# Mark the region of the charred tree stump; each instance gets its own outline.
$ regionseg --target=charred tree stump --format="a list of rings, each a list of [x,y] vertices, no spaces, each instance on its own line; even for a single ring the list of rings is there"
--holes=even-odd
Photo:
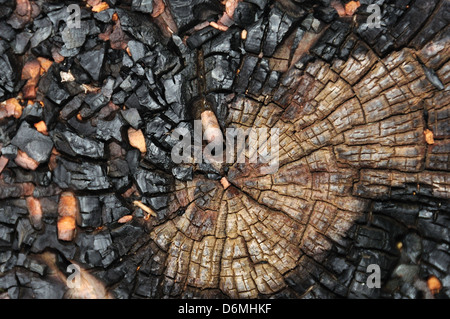
[[[450,269],[450,61],[449,0],[410,1],[361,1],[219,0],[89,1],[74,5],[69,1],[0,0],[0,297],[5,298],[389,298],[450,298]],[[190,152],[180,161],[173,159],[180,140],[187,141]],[[70,275],[75,265],[81,272],[81,286],[73,287]],[[379,269],[380,286],[368,285],[372,268]],[[268,132],[264,141],[252,139],[251,133]]]

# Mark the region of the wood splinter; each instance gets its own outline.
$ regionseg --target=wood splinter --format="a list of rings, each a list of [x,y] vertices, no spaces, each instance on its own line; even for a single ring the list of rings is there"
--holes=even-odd
[[[143,210],[148,215],[143,219],[148,220],[150,217],[150,215],[157,217],[157,214],[149,207],[145,205],[141,202],[139,201],[134,201],[133,204]]]

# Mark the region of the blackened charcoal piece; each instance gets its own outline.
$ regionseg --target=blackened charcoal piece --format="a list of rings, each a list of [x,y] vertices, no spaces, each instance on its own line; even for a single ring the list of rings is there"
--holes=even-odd
[[[168,104],[177,103],[182,103],[182,94],[183,78],[181,74],[177,74],[177,75],[164,81],[165,97],[165,99]]]
[[[77,121],[76,117],[72,117],[67,121],[70,126],[71,127],[80,135],[93,137],[96,134],[97,128],[91,125],[90,121],[83,122]]]
[[[237,61],[230,58],[220,55],[216,56],[210,56],[204,60],[205,66],[205,70],[206,88],[207,92],[215,91],[220,90],[231,90],[235,76],[238,66]]]
[[[152,140],[147,138],[146,141],[147,152],[145,155],[145,159],[151,163],[157,166],[166,170],[170,170],[174,164],[171,160],[171,153],[163,149],[159,146],[155,144]]]
[[[111,235],[115,246],[118,250],[118,254],[121,256],[125,255],[137,241],[144,233],[144,230],[140,227],[136,226],[133,224],[125,224],[111,231]]]
[[[105,53],[105,46],[100,46],[84,53],[80,55],[80,63],[83,68],[90,74],[93,80],[99,81],[103,64]]]
[[[117,198],[115,194],[108,194],[100,197],[102,204],[102,217],[103,223],[110,223],[118,220],[122,217],[131,213],[128,208],[124,206],[124,204]]]
[[[47,97],[54,102],[59,105],[70,97],[70,95],[65,89],[60,87],[60,86],[57,82],[53,81],[52,81],[50,85],[46,94]]]
[[[256,6],[250,3],[244,2],[239,2],[237,7],[234,13],[233,19],[237,25],[244,28],[250,25],[254,22],[256,18],[257,8]]]
[[[2,34],[2,39],[4,39],[10,42],[15,38],[16,33],[13,28],[4,21],[0,21],[0,34]]]
[[[32,226],[28,218],[23,218],[19,220],[19,221],[16,228],[17,234],[17,242],[15,243],[16,249],[20,249],[24,243],[26,246],[31,246],[36,238],[36,232],[34,228]]]
[[[329,23],[334,20],[338,17],[338,14],[336,10],[332,7],[319,7],[315,9],[314,14],[315,17],[325,22],[325,23]]]
[[[264,42],[263,51],[264,55],[268,56],[272,56],[275,51],[277,47],[281,42],[293,23],[293,19],[289,15],[285,14],[275,7],[271,12],[269,18],[269,23],[266,36]]]
[[[123,104],[126,102],[128,95],[128,93],[122,90],[119,91],[113,95],[112,94],[111,100],[114,104],[119,105]],[[134,94],[134,96],[137,102],[137,98]]]
[[[184,105],[177,103],[172,103],[169,107],[163,114],[171,121],[176,124],[188,119],[188,114],[187,109]]]
[[[33,33],[26,31],[23,32],[18,34],[14,40],[12,44],[12,48],[15,54],[19,54],[20,55],[24,53],[30,40],[33,35]]]
[[[9,144],[11,145],[5,146],[2,148],[1,149],[2,156],[3,156],[9,159],[9,160],[13,160],[17,155],[18,148],[16,146]]]
[[[71,117],[76,114],[76,113],[79,109],[84,99],[84,95],[77,95],[64,106],[60,113],[61,118],[65,120],[69,119]]]
[[[112,19],[112,17],[115,12],[116,11],[112,8],[110,8],[105,10],[104,10],[97,13],[94,13],[94,18],[104,23],[107,23],[111,21]]]
[[[86,263],[92,266],[98,266],[107,267],[114,261],[116,254],[112,246],[112,241],[111,236],[108,231],[103,231],[97,234],[89,233],[80,233],[77,237],[76,241],[76,245],[79,247],[80,259],[81,262]]]
[[[163,136],[164,135],[168,133],[171,127],[169,123],[159,116],[156,117],[148,121],[147,122],[146,126],[145,133],[147,136],[152,136],[156,138],[156,140],[160,140]]]
[[[251,94],[256,95],[260,95],[263,86],[270,70],[269,62],[268,59],[263,58],[261,61],[254,72],[250,81],[248,90]]]
[[[47,249],[51,249],[51,248],[55,249],[64,255],[65,258],[69,259],[73,259],[75,255],[76,251],[76,247],[73,245],[66,245],[62,243],[58,240],[56,224],[46,224],[44,228],[44,232],[39,234],[34,241],[31,248],[31,252],[36,253],[40,253]]]
[[[124,119],[135,129],[137,129],[141,126],[142,122],[141,116],[140,115],[137,109],[128,109],[126,110],[121,110],[121,114]]]
[[[2,55],[10,48],[10,44],[6,41],[2,39],[0,39],[0,56]]]
[[[24,209],[16,206],[15,207],[13,202],[4,201],[0,201],[0,223],[10,224],[11,225],[15,225],[18,218],[22,215],[23,215],[27,214],[27,210]]]
[[[170,5],[171,11],[177,24],[178,28],[182,28],[194,22],[194,15],[193,10],[194,6],[197,2],[197,0],[171,0]]]
[[[22,123],[14,138],[12,139],[11,143],[16,146],[20,149],[28,154],[33,159],[40,163],[44,163],[49,159],[53,145],[51,138],[40,133],[35,129],[31,128],[31,126],[26,122],[22,122]]]
[[[137,186],[140,191],[143,195],[151,195],[161,193],[169,193],[172,189],[173,178],[165,174],[161,173],[157,171],[148,171],[140,168],[133,174]]]
[[[209,55],[213,53],[218,53],[229,54],[233,51],[240,51],[241,39],[240,32],[239,28],[234,30],[230,30],[226,32],[223,32],[219,35],[210,41],[209,41],[203,45],[203,55],[205,56]]]
[[[248,55],[244,58],[244,62],[240,70],[238,78],[235,85],[235,89],[236,93],[240,93],[240,94],[244,93],[247,89],[250,78],[258,62],[258,58],[254,56],[250,55]]]
[[[132,5],[131,7],[133,11],[137,11],[145,13],[152,13],[153,9],[153,1],[143,0],[132,0]]]
[[[143,43],[136,41],[132,40],[128,42],[128,47],[130,51],[132,59],[136,62],[143,58],[146,54],[146,50],[144,44],[141,44]]]
[[[77,190],[104,190],[110,188],[111,185],[108,178],[105,173],[105,169],[100,165],[86,162],[78,163],[68,161],[62,158],[57,158],[57,166],[54,171],[54,182],[60,187],[65,189],[70,188]]]
[[[7,54],[3,54],[0,58],[0,88],[3,92],[7,92],[11,93],[13,92],[17,82],[19,72],[14,71],[15,64],[14,66],[13,61]],[[0,93],[0,99],[5,94]]]
[[[97,124],[96,137],[101,140],[108,141],[112,138],[114,138],[121,143],[122,139],[122,135],[121,130],[125,123],[121,117],[120,114],[116,114],[116,115],[113,120],[109,121],[101,120],[99,120]]]
[[[14,229],[0,224],[0,247],[6,247],[11,245],[12,244]]]
[[[128,92],[130,92],[134,90],[138,84],[139,83],[139,79],[135,76],[136,75],[130,74],[120,83],[120,88],[125,91]]]
[[[59,105],[70,97],[70,94],[61,86],[60,81],[61,79],[56,74],[57,67],[54,64],[49,70],[47,74],[43,76],[39,82],[39,90],[50,100]]]
[[[91,139],[82,137],[76,134],[69,131],[60,131],[55,130],[51,134],[54,143],[57,150],[69,155],[74,156],[84,156],[92,158],[97,159],[103,158],[104,154],[104,143]]]
[[[146,84],[144,82],[136,91],[136,95],[138,99],[140,105],[151,111],[158,111],[162,109],[163,107],[155,101],[152,97],[150,93],[150,91]]]
[[[37,29],[33,36],[30,40],[30,47],[33,48],[37,47],[40,43],[47,39],[51,35],[52,31],[52,25],[51,21],[47,18],[43,18],[43,19],[36,20],[34,21],[34,25]]]
[[[177,179],[183,181],[191,181],[193,178],[193,170],[192,166],[177,166],[173,168],[172,169],[172,175]]]
[[[129,172],[129,169],[127,161],[119,158],[108,161],[108,176],[115,178],[123,177],[128,176]]]
[[[246,2],[251,3],[252,3],[258,6],[260,10],[264,10],[268,2],[268,0],[246,0]]]
[[[25,120],[33,122],[37,122],[40,121],[43,117],[43,110],[42,106],[38,103],[32,103],[34,104],[29,104],[23,109],[22,113],[21,120]]]
[[[0,289],[7,289],[12,287],[18,285],[16,276],[14,271],[3,274],[2,275],[0,282]]]
[[[187,39],[187,44],[191,50],[192,49],[199,48],[200,46],[209,40],[221,33],[222,31],[219,30],[210,26],[208,26],[196,32]]]
[[[221,128],[225,129],[225,124],[227,116],[228,106],[231,101],[234,97],[234,94],[212,93],[207,95],[207,101],[209,101],[211,105],[211,108],[216,116]]]
[[[260,53],[262,41],[264,36],[264,32],[266,25],[263,19],[259,19],[259,20],[247,29],[247,37],[245,41],[245,51],[256,54]]]
[[[154,47],[156,43],[161,43],[165,44],[169,41],[163,38],[160,31],[154,23],[145,15],[139,13],[135,13],[116,8],[121,24],[122,30],[129,33],[137,40],[152,47]]]
[[[63,283],[54,279],[50,280],[43,279],[36,277],[31,280],[31,288],[34,298],[39,299],[62,299],[64,295],[66,286],[65,287],[65,283]]]
[[[126,161],[127,159],[128,166],[132,174],[133,172],[133,175],[135,171],[138,167],[141,154],[139,150],[137,149],[133,149],[129,151],[128,150],[126,157]]]
[[[69,50],[81,47],[84,43],[86,39],[86,36],[89,31],[87,28],[87,25],[83,25],[83,27],[79,28],[75,28],[67,26],[64,29],[61,33],[62,40],[64,43],[64,47]]]
[[[90,110],[94,113],[98,111],[99,109],[108,104],[109,100],[110,99],[101,92],[97,93],[92,93],[85,96],[84,102],[89,106]]]
[[[101,203],[98,197],[94,196],[78,196],[78,199],[81,217],[81,222],[80,226],[85,227],[96,228],[101,226],[102,222],[102,210]]]

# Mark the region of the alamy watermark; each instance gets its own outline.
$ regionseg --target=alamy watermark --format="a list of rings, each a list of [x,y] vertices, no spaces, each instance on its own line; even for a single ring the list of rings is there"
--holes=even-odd
[[[379,265],[375,264],[370,264],[367,268],[366,272],[370,274],[366,280],[366,284],[368,288],[381,288],[381,269]]]
[[[72,274],[67,277],[66,284],[69,289],[79,289],[81,286],[81,267],[75,264],[70,264],[67,268],[67,272]]]
[[[367,7],[367,12],[369,13],[373,13],[368,17],[367,21],[367,24],[368,28],[381,28],[381,9],[379,5],[375,4],[372,4]]]
[[[79,5],[75,4],[70,4],[67,8],[67,13],[70,14],[67,19],[66,21],[68,29],[69,28],[77,28],[77,29],[81,28],[81,9]]]

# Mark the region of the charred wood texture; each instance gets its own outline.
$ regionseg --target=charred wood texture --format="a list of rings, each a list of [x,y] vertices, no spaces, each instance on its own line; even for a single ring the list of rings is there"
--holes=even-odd
[[[450,298],[450,55],[449,0],[362,1],[217,0],[79,1],[79,27],[74,27],[68,1],[0,0],[0,298]],[[268,164],[250,162],[255,144],[245,150],[245,163],[219,164],[213,161],[176,163],[170,153],[179,141],[171,133],[182,128],[194,137],[195,119],[215,128],[208,141],[226,139],[226,129],[277,129],[279,139],[278,170],[267,173]],[[367,287],[369,265],[380,266],[381,289]],[[81,288],[67,285],[70,264],[81,268]],[[379,27],[372,27],[370,5],[376,3],[380,8]]]

